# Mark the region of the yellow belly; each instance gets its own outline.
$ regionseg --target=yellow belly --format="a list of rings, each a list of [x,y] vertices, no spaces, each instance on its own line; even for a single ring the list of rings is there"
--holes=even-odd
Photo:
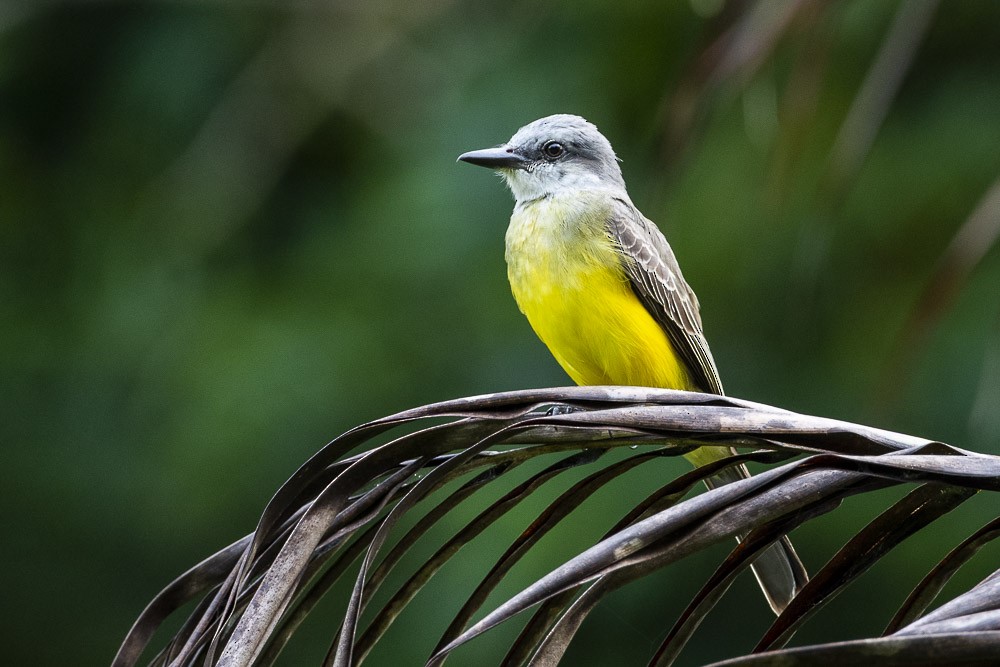
[[[564,369],[578,385],[633,385],[685,389],[694,389],[687,372],[662,329],[635,296],[622,271],[609,268],[592,268],[563,281],[543,270],[528,278],[527,287],[515,291],[515,297],[534,330]]]
[[[573,380],[580,385],[633,385],[695,390],[688,373],[663,330],[633,293],[617,251],[605,232],[603,202],[578,196],[566,201],[541,200],[514,213],[507,237],[508,276],[514,296],[536,333]]]

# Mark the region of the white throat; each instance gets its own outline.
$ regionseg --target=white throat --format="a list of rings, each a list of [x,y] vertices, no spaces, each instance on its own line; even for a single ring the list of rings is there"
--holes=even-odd
[[[603,182],[599,175],[589,170],[560,168],[555,165],[546,165],[531,170],[517,169],[508,169],[501,172],[516,201],[520,203],[547,197],[564,191],[602,189],[609,189],[609,184]]]

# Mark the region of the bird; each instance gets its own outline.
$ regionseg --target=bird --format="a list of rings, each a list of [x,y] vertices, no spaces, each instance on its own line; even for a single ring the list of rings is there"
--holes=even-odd
[[[684,278],[672,248],[657,226],[643,215],[629,197],[615,150],[596,126],[578,115],[560,114],[540,118],[522,127],[504,145],[462,153],[457,160],[495,170],[501,175],[516,200],[504,241],[508,278],[516,303],[537,335],[571,379],[579,385],[621,385],[655,387],[724,394],[722,382],[703,330],[698,297]],[[773,612],[780,613],[804,583],[806,571],[786,535],[762,552],[753,563],[754,573]],[[698,466],[732,454],[730,447],[701,447],[685,456]],[[749,477],[743,465],[725,469],[707,484],[711,487]]]

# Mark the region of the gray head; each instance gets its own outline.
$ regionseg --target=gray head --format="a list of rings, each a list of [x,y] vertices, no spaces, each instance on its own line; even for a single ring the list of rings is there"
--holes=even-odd
[[[526,201],[546,196],[562,190],[579,189],[607,189],[625,192],[625,186],[614,150],[609,142],[593,124],[578,116],[566,114],[558,114],[539,119],[523,127],[506,143],[495,148],[473,151],[462,154],[458,159],[473,164],[491,168],[502,174],[517,200]]]

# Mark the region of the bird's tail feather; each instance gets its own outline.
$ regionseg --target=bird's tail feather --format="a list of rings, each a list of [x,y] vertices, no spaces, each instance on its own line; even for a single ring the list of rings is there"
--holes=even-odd
[[[751,566],[753,572],[768,602],[775,614],[780,614],[798,591],[804,586],[808,579],[807,571],[795,551],[788,537],[783,536],[757,556]],[[747,478],[751,475],[743,464],[735,467],[726,469],[706,480],[706,484],[710,489]],[[745,534],[736,539],[742,539]]]

